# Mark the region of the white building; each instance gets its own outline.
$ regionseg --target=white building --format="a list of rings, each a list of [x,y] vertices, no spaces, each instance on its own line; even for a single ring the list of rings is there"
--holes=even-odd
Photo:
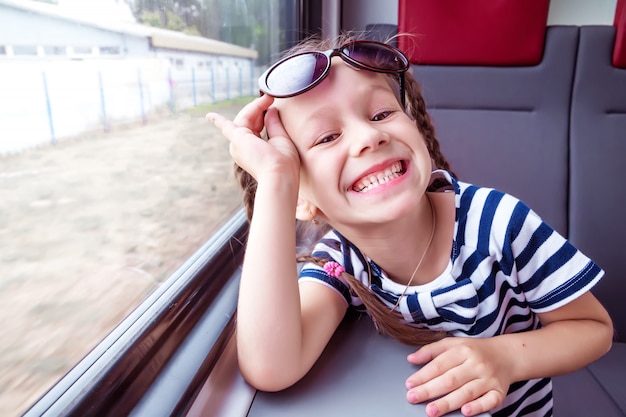
[[[108,15],[103,11],[95,18],[79,8],[64,7],[27,0],[0,0],[0,154],[19,150],[97,129],[108,130],[112,123],[145,119],[154,110],[167,107],[179,109],[199,104],[255,93],[257,51],[218,41],[138,24],[132,21],[132,14],[120,19],[120,13]]]

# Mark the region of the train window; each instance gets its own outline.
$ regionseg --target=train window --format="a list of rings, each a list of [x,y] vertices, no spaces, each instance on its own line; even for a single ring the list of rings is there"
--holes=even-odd
[[[46,56],[53,55],[65,55],[66,53],[66,47],[58,46],[44,46],[43,49],[44,49],[44,53]]]
[[[16,55],[37,55],[38,51],[38,47],[31,45],[17,45],[13,46],[13,53]]]
[[[99,46],[99,53],[102,55],[118,55],[121,53],[120,48],[119,46],[108,46],[110,47],[105,46],[101,46],[100,48]]]
[[[0,343],[0,416],[19,415],[95,346],[108,332],[205,242],[240,207],[240,193],[233,177],[227,144],[203,118],[207,111],[216,109],[232,118],[249,98],[258,94],[256,78],[285,46],[295,24],[285,11],[299,2],[292,0],[193,0],[181,1],[137,0],[100,0],[85,7],[82,0],[16,0],[0,3],[0,92],[0,304],[0,321],[3,333]]]

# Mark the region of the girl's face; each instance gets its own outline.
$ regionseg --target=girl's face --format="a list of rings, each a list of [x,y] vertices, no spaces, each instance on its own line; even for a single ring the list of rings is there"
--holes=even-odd
[[[308,202],[316,215],[340,231],[368,225],[384,224],[402,217],[410,212],[414,212],[424,193],[430,178],[432,163],[424,141],[415,123],[403,110],[386,75],[364,70],[356,70],[334,57],[329,75],[322,83],[306,93],[291,98],[275,100],[283,125],[298,150],[301,161],[300,199]]]

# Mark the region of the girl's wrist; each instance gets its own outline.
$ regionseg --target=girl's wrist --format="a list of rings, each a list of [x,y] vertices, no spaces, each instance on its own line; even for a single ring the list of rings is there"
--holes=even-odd
[[[289,201],[292,201],[295,209],[299,188],[299,181],[291,176],[278,173],[272,173],[259,178],[257,188],[255,200],[258,201],[265,192],[272,199],[277,202],[280,202],[281,205]]]
[[[260,173],[257,179],[258,187],[262,187],[279,191],[295,190],[296,194],[297,194],[299,186],[299,170],[292,170],[287,168],[277,167],[277,168],[268,170],[262,173]]]

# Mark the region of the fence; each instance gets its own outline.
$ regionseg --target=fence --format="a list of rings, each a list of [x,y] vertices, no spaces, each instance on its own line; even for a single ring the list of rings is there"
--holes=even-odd
[[[165,58],[138,58],[137,59],[64,61],[9,61],[0,63],[0,154],[13,153],[45,143],[55,144],[60,140],[96,130],[108,132],[115,123],[148,122],[150,115],[162,110],[179,111],[190,107],[258,93],[255,81],[260,70],[254,67],[252,61],[247,59],[224,61],[220,64],[188,68],[176,68]]]

